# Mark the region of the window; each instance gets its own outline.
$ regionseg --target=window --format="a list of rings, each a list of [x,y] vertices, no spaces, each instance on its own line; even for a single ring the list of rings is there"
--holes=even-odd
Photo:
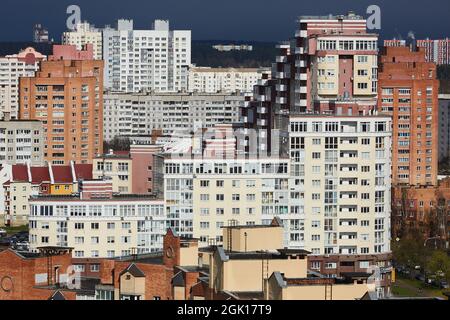
[[[100,229],[99,228],[99,223],[91,223],[91,229],[96,230]]]

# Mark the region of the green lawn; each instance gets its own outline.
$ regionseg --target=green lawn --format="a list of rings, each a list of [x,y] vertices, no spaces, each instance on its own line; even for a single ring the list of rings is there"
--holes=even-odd
[[[442,294],[442,290],[428,286],[424,283],[418,280],[414,279],[399,277],[396,281],[391,288],[393,296],[406,297],[421,297],[419,296],[438,297],[444,298],[446,297]]]

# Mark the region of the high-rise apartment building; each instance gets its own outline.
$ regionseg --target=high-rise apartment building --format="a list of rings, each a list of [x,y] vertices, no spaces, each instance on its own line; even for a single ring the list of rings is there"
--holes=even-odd
[[[133,30],[133,20],[119,20],[116,29],[108,28],[103,29],[103,56],[105,63],[105,72],[104,85],[106,89],[125,92],[138,92],[144,90],[162,92],[177,92],[187,89],[186,72],[186,67],[191,64],[191,31],[169,30],[169,21],[155,20],[152,30]]]
[[[253,100],[242,111],[243,120],[248,128],[256,128],[260,130],[259,143],[262,149],[271,150],[272,139],[270,129],[274,128],[284,130],[288,125],[288,115],[315,111],[346,115],[370,114],[376,108],[377,101],[378,45],[378,35],[366,32],[366,19],[351,12],[346,15],[312,16],[301,16],[298,20],[298,28],[292,41],[280,43],[278,47],[279,53],[272,67],[272,80],[263,81],[255,88]]]
[[[85,51],[79,51],[73,46],[54,46],[54,55],[49,57],[49,61],[42,62],[40,68],[35,77],[20,78],[20,118],[39,120],[43,122],[45,133],[45,159],[54,164],[67,164],[72,160],[78,163],[92,163],[92,159],[103,151],[103,60],[93,60],[93,46],[88,44]]]
[[[446,159],[450,160],[449,158],[450,156],[450,94],[439,94],[439,138],[439,161]]]
[[[18,119],[19,107],[19,77],[32,77],[39,68],[39,63],[47,58],[30,47],[14,55],[9,55],[4,57],[0,57],[0,117],[4,116],[13,119]]]
[[[450,64],[450,38],[435,40],[430,39],[411,39],[415,46],[420,48],[424,48],[425,54],[425,58],[427,62],[433,62],[438,65],[446,65]],[[384,40],[384,47],[393,46],[406,46],[406,40],[401,40],[393,39],[391,40]]]
[[[49,43],[50,41],[49,37],[49,33],[47,29],[41,24],[35,24],[33,28],[33,42],[38,43]]]
[[[107,92],[104,96],[104,138],[107,142],[115,137],[122,136],[150,135],[153,130],[159,130],[164,134],[171,134],[178,131],[188,133],[195,131],[199,128],[207,128],[219,123],[229,123],[238,122],[240,109],[244,106],[244,96],[236,94],[217,93],[213,94],[205,93],[163,93],[156,94],[142,93],[119,93]]]
[[[94,52],[94,60],[102,60],[103,54],[103,47],[102,43],[103,39],[101,30],[97,29],[93,26],[86,22],[81,22],[76,24],[75,29],[76,30],[64,32],[62,36],[62,44],[69,45],[75,45],[78,50],[82,50],[83,47],[88,44],[92,44]]]
[[[392,146],[393,158],[392,185],[437,185],[438,143],[438,100],[439,82],[436,78],[436,65],[432,62],[426,62],[424,49],[417,50],[402,46],[396,47],[386,47],[380,61],[378,108],[380,113],[392,116],[394,142]]]

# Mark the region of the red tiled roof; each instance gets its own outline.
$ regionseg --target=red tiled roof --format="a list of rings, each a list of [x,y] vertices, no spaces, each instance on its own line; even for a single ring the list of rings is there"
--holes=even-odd
[[[28,170],[26,165],[13,165],[12,168],[12,181],[27,181],[29,180],[28,175]]]
[[[52,166],[53,177],[54,179],[54,183],[71,183],[73,182],[72,171],[70,166]]]
[[[31,167],[32,183],[35,184],[41,183],[44,182],[50,182],[50,178],[49,169],[48,167]]]
[[[93,173],[92,175],[93,169],[93,165],[91,164],[74,164],[76,179],[77,180],[83,179],[84,180],[92,180],[93,178]]]

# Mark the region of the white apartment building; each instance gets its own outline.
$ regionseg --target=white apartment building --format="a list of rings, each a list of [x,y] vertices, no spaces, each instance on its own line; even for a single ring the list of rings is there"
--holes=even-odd
[[[0,121],[0,166],[19,164],[24,164],[28,163],[34,166],[39,166],[43,165],[44,159],[44,131],[42,123],[40,121],[28,120],[14,120],[6,121]]]
[[[32,48],[28,48],[15,55],[9,55],[4,57],[0,57],[0,117],[4,116],[7,112],[10,119],[19,119],[19,77],[33,77],[39,68],[39,62],[45,59],[46,57],[37,52]]]
[[[169,21],[155,20],[152,30],[133,30],[133,20],[119,20],[116,30],[108,27],[103,30],[103,58],[105,62],[104,83],[105,89],[124,92],[137,92],[145,90],[160,92],[179,92],[187,89],[186,69],[191,63],[191,30],[169,30]]]
[[[291,224],[291,228],[300,230],[296,233],[291,233],[290,245],[311,251],[313,255],[363,255],[382,254],[390,252],[390,223],[391,203],[390,199],[391,153],[391,118],[376,116],[346,117],[308,115],[303,116],[290,116],[290,141],[291,175],[289,186],[291,193],[291,204],[297,203],[300,207],[300,226]]]
[[[107,142],[117,136],[127,136],[150,135],[153,130],[161,130],[163,134],[171,134],[176,131],[191,132],[203,127],[207,128],[219,123],[231,123],[239,121],[239,110],[244,104],[245,96],[235,94],[179,93],[175,94],[123,93],[104,93],[104,138]]]
[[[247,94],[252,94],[254,85],[263,77],[263,74],[270,74],[270,69],[254,68],[221,68],[199,67],[190,67],[188,74],[188,92],[203,92],[210,93],[225,92],[229,93],[236,92],[241,92]]]
[[[87,44],[92,44],[94,52],[94,60],[102,60],[103,54],[103,39],[101,30],[98,29],[91,25],[87,22],[81,22],[76,24],[74,31],[68,31],[63,33],[62,38],[62,44],[69,45],[75,45],[79,51]]]
[[[126,196],[113,196],[109,198],[86,199],[82,197],[40,196],[30,199],[29,231],[30,235],[30,249],[34,250],[42,246],[56,246],[73,247],[73,258],[107,258],[130,255],[136,253],[148,253],[162,250],[163,244],[163,237],[166,232],[166,221],[164,213],[164,202],[150,197],[128,195]]]
[[[199,246],[206,246],[212,244],[221,244],[223,232],[221,227],[231,225],[251,225],[270,224],[274,216],[280,216],[284,221],[294,217],[289,210],[289,159],[204,159],[190,159],[173,157],[165,160],[165,170],[164,174],[165,188],[165,205],[168,224],[182,236],[200,238]],[[284,245],[288,245],[288,228]],[[293,208],[292,212],[297,212],[300,208]],[[285,226],[289,226],[289,222],[285,222]]]

